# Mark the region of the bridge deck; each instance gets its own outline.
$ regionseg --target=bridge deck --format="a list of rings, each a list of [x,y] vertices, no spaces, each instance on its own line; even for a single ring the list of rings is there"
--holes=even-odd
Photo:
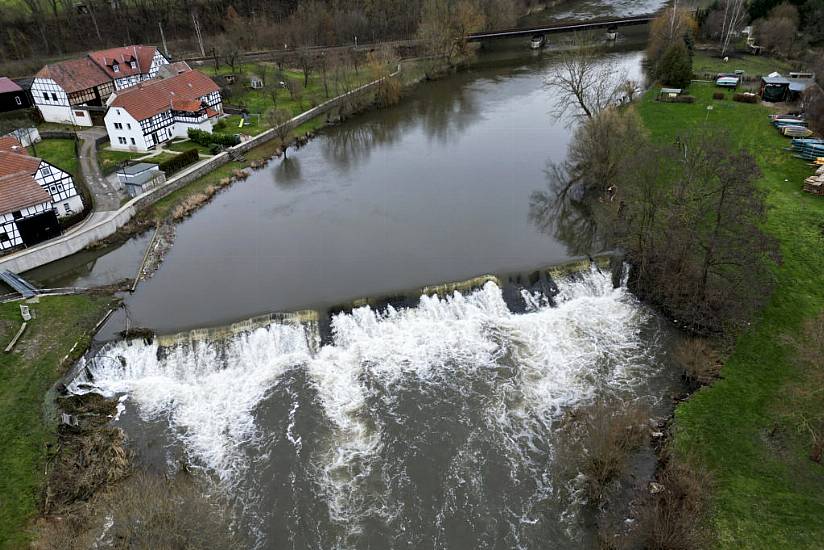
[[[654,14],[637,17],[594,21],[583,23],[552,24],[526,28],[509,29],[474,33],[466,35],[467,41],[477,41],[495,39],[501,39],[540,34],[550,34],[592,30],[614,27],[620,27],[649,24],[654,18]]]

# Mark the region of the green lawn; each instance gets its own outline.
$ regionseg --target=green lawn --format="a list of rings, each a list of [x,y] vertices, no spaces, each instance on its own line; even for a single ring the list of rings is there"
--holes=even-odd
[[[255,135],[259,134],[268,129],[264,116],[258,117],[249,117],[248,121],[244,123],[242,127],[238,126],[242,118],[240,115],[231,115],[219,121],[215,128],[215,132],[227,133],[231,134],[236,133]]]
[[[66,296],[41,298],[40,304],[30,304],[37,315],[18,342],[13,352],[0,354],[0,439],[4,442],[0,447],[0,463],[2,467],[0,478],[0,548],[25,548],[29,539],[28,522],[36,515],[46,456],[46,443],[55,442],[54,419],[45,417],[44,406],[47,392],[61,374],[60,360],[67,354],[76,341],[82,340],[79,350],[84,349],[88,334],[110,303],[111,297]],[[0,304],[0,340],[5,348],[22,323],[18,303]]]
[[[775,293],[760,319],[738,341],[722,372],[722,379],[701,391],[677,408],[675,418],[675,450],[701,458],[714,474],[717,485],[714,491],[714,518],[722,548],[786,549],[821,548],[824,540],[824,467],[809,460],[810,437],[795,424],[787,410],[796,414],[822,407],[824,401],[813,402],[791,401],[788,386],[805,383],[802,372],[794,362],[792,348],[785,339],[796,334],[802,322],[824,310],[824,199],[801,192],[803,180],[813,169],[782,149],[790,144],[769,124],[764,106],[712,100],[713,85],[693,84],[689,92],[697,98],[694,104],[656,103],[654,90],[647,93],[638,109],[645,123],[657,139],[672,139],[677,132],[705,123],[729,129],[736,141],[755,156],[763,174],[758,185],[766,191],[769,211],[766,229],[779,240],[784,261],[776,271],[777,284]],[[705,107],[715,105],[709,113]]]
[[[197,148],[200,154],[205,155],[212,156],[212,155],[208,147],[201,145],[189,140],[184,141],[174,142],[167,145],[166,148],[172,151],[180,152],[184,152],[193,148]]]
[[[720,57],[698,50],[693,57],[693,72],[697,75],[708,73],[732,72],[736,70],[744,70],[746,75],[753,76],[767,75],[775,71],[785,73],[793,68],[789,62],[765,55],[753,55],[742,53],[731,55],[728,63],[724,63]]]
[[[137,153],[126,151],[116,151],[103,147],[97,151],[98,161],[101,169],[105,173],[110,173],[116,168],[118,164],[122,162],[136,159],[146,155],[146,153]]]
[[[28,148],[30,153],[49,162],[62,170],[71,174],[77,178],[81,177],[77,155],[75,151],[75,141],[71,139],[44,139],[33,147]]]

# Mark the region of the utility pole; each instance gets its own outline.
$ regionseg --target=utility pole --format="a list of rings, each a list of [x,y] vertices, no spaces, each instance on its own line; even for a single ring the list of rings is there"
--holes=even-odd
[[[164,32],[162,26],[162,24],[159,20],[158,24],[160,32],[163,47],[164,53],[167,58],[169,58],[169,54],[166,41]]]
[[[201,54],[202,58],[206,56],[199,22],[197,18],[193,12],[192,14],[193,25],[196,35],[198,41]]]

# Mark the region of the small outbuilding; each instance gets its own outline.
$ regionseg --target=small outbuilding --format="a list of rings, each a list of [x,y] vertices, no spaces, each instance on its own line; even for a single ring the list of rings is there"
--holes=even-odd
[[[31,102],[28,93],[14,81],[6,77],[0,77],[0,112],[8,112],[31,107]]]
[[[263,80],[259,77],[255,75],[251,75],[249,79],[249,84],[252,89],[262,89],[264,86]]]
[[[157,164],[144,162],[126,166],[117,170],[117,176],[119,183],[125,187],[127,192],[130,197],[135,197],[141,194],[165,183],[165,176]]]
[[[769,75],[762,77],[759,93],[764,101],[773,102],[778,102],[785,101],[789,94],[790,81],[776,72],[774,72]]]

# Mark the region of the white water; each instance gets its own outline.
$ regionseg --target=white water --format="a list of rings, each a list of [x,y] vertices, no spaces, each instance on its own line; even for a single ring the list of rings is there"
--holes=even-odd
[[[608,393],[629,394],[654,373],[647,342],[639,334],[648,314],[624,288],[613,289],[609,277],[595,270],[561,282],[554,307],[541,295],[524,295],[529,307],[525,314],[512,314],[494,282],[466,295],[456,293],[446,298],[422,296],[417,308],[377,311],[365,307],[333,317],[333,342],[313,354],[307,342],[317,338],[300,325],[276,324],[236,337],[224,345],[200,344],[170,348],[159,359],[157,346],[135,341],[110,344],[101,354],[126,358],[125,369],[114,361],[94,367],[94,383],[105,395],[127,393],[144,420],[166,419],[193,461],[217,475],[230,488],[241,482],[248,467],[249,450],[262,444],[264,427],[256,425],[255,411],[289,368],[306,368],[334,435],[325,453],[315,457],[318,482],[333,523],[344,526],[348,536],[358,536],[365,518],[378,518],[387,525],[407,526],[410,502],[398,502],[394,495],[413,483],[404,472],[396,473],[385,446],[390,444],[384,424],[398,420],[372,412],[367,403],[378,403],[390,410],[398,404],[395,396],[412,383],[417,390],[445,388],[469,400],[477,397],[477,389],[460,386],[467,380],[489,382],[474,430],[445,466],[449,486],[435,518],[437,538],[447,537],[447,521],[461,506],[458,495],[468,488],[481,498],[484,490],[473,451],[476,441],[492,439],[506,457],[512,484],[532,487],[508,523],[514,545],[528,528],[541,520],[541,503],[573,488],[556,486],[546,472],[546,460],[534,460],[552,450],[553,422],[567,410]],[[305,434],[296,432],[297,399],[291,399],[285,437],[300,455]],[[375,474],[382,480],[384,495],[366,488],[366,480]]]

